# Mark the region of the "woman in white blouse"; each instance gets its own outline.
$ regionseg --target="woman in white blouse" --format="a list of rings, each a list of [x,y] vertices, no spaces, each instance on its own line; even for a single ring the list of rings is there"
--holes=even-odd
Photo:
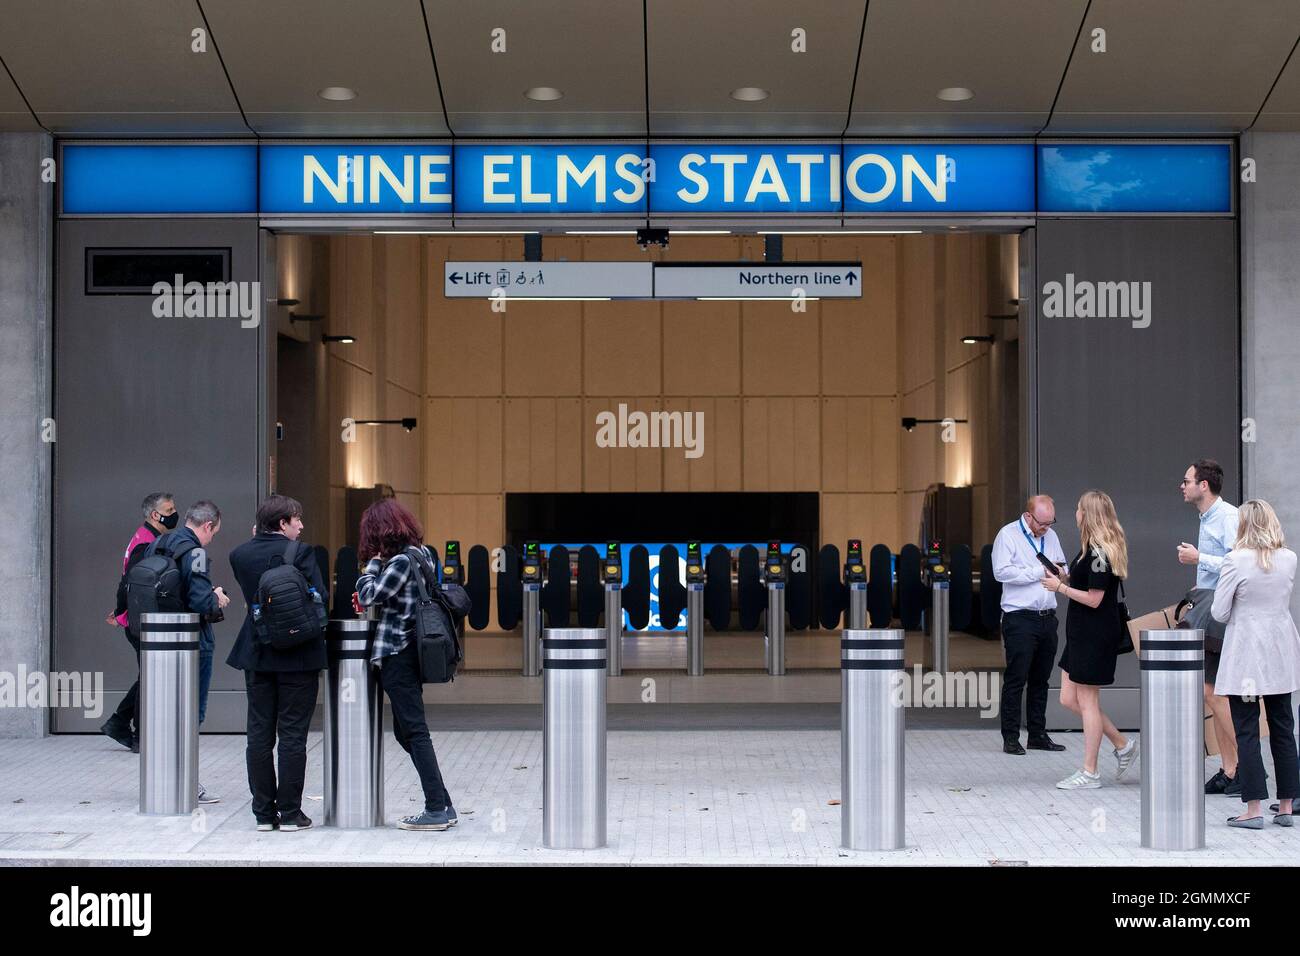
[[[1239,523],[1235,547],[1224,559],[1211,610],[1214,618],[1227,624],[1215,693],[1228,697],[1239,750],[1238,774],[1242,782],[1241,800],[1247,805],[1244,813],[1227,819],[1230,826],[1262,830],[1261,802],[1268,796],[1259,738],[1260,698],[1264,703],[1277,782],[1279,805],[1272,823],[1292,827],[1292,800],[1300,795],[1300,774],[1290,694],[1300,688],[1300,636],[1289,610],[1297,563],[1296,553],[1287,549],[1277,516],[1268,502],[1256,499],[1244,502],[1239,509]]]

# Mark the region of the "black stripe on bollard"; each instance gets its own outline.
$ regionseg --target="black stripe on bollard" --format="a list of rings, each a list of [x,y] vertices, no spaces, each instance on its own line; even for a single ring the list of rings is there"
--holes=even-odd
[[[330,657],[337,660],[352,659],[369,659],[370,655],[369,650],[364,648],[351,650],[334,649],[330,648]]]
[[[1204,640],[1187,641],[1147,639],[1140,641],[1140,650],[1165,650],[1170,651],[1189,650],[1204,650]]]
[[[542,665],[544,669],[605,669],[607,661],[603,658],[600,659],[545,659]]]
[[[1204,662],[1200,659],[1194,660],[1140,660],[1140,669],[1155,671],[1163,670],[1170,671],[1180,671],[1203,670]]]
[[[190,623],[171,624],[152,622],[142,622],[140,626],[141,633],[197,633],[200,629],[198,622]]]
[[[841,663],[841,668],[847,670],[906,670],[902,659],[843,659]]]
[[[841,650],[901,649],[905,647],[905,639],[899,638],[897,639],[841,639]]]
[[[580,639],[576,640],[548,639],[543,638],[542,645],[544,649],[607,649],[607,639]]]
[[[137,646],[142,650],[177,650],[196,649],[200,646],[198,640],[177,642],[145,641],[141,640]]]

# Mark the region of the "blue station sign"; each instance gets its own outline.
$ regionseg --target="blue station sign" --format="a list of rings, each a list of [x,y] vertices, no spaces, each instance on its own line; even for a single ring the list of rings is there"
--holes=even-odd
[[[784,141],[777,143],[637,142],[550,144],[526,143],[328,143],[71,143],[63,146],[61,212],[65,215],[147,215],[220,214],[275,216],[671,217],[896,216],[1182,213],[1232,213],[1232,151],[1229,143],[1103,143],[1033,144],[1028,142],[858,143]]]

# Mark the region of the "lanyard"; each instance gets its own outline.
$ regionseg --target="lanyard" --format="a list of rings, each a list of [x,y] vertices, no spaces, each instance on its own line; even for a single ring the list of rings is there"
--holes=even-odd
[[[1036,546],[1033,538],[1026,529],[1024,525],[1023,519],[1019,519],[1018,524],[1023,534],[1032,546],[1039,554],[1043,554],[1043,549],[1045,542],[1045,532],[1042,540]]]

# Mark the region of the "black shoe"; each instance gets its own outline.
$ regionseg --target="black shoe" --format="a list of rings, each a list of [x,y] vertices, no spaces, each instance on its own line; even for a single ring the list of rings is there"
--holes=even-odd
[[[1014,755],[1025,755],[1026,751],[1017,738],[1005,738],[1003,748],[1004,753]]]
[[[1228,786],[1232,781],[1221,768],[1204,784],[1204,793],[1208,795],[1223,794]]]
[[[1240,779],[1240,773],[1237,776],[1228,778],[1222,793],[1228,796],[1240,796],[1242,792],[1242,785]]]
[[[284,832],[291,832],[311,828],[313,824],[312,820],[306,816],[303,812],[298,811],[287,815],[282,815],[280,819],[279,829]]]
[[[126,720],[114,714],[101,726],[100,731],[127,749],[133,749],[133,738],[129,724]]]
[[[138,734],[134,734],[131,739],[131,744],[130,748],[132,752],[137,754],[139,753],[140,739]]]
[[[1029,738],[1027,746],[1031,749],[1057,752],[1066,751],[1066,746],[1055,743],[1049,736],[1045,734],[1040,737],[1033,737]]]

